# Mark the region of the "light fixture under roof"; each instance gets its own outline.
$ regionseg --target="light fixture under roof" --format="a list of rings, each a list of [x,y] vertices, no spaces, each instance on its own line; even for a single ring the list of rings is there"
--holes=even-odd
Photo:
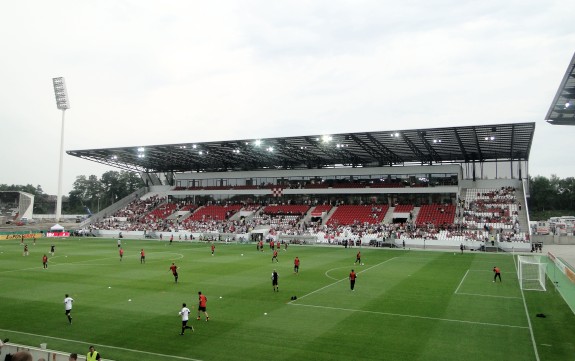
[[[254,142],[255,146],[259,147],[260,145],[261,147],[262,141],[258,139],[259,140],[255,140]]]
[[[139,153],[143,153],[145,150],[145,148],[143,147],[138,147],[137,150]]]
[[[333,138],[329,135],[323,135],[322,138],[322,142],[327,143],[331,141],[332,139]]]

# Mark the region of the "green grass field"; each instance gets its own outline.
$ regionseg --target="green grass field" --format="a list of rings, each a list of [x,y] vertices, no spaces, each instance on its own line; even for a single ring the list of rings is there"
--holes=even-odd
[[[353,265],[357,248],[292,246],[279,254],[279,263],[271,263],[271,251],[257,252],[255,245],[216,244],[216,256],[211,256],[209,244],[124,240],[125,258],[120,263],[115,239],[74,239],[65,240],[39,239],[36,245],[30,245],[30,255],[24,258],[19,241],[0,241],[0,338],[9,337],[12,342],[37,346],[46,342],[50,349],[86,354],[88,346],[93,343],[104,358],[120,361],[161,360],[461,360],[574,360],[575,317],[549,281],[547,292],[530,291],[522,293],[519,287],[513,257],[507,254],[457,253],[362,248],[363,266]],[[184,301],[196,316],[198,290],[208,297],[209,322],[190,320],[196,331],[179,336],[181,321],[178,313]],[[63,299],[66,292],[74,298],[73,324],[69,325],[64,313]],[[53,241],[57,254],[50,258],[48,270],[43,270],[41,259]],[[355,291],[350,291],[347,276],[353,267],[359,273]],[[279,273],[279,293],[273,293],[270,276],[274,267]],[[491,269],[496,265],[502,269],[503,283],[493,283]],[[175,284],[169,268],[173,261],[180,267],[179,283]],[[301,259],[300,275],[293,274],[293,260],[296,255]],[[139,249],[146,249],[146,264],[140,264]],[[546,313],[546,318],[535,317],[539,313]],[[289,301],[296,294],[297,301]]]

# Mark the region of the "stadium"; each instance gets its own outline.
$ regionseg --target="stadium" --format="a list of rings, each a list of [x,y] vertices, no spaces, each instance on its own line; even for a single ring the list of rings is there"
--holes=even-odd
[[[530,250],[525,188],[522,175],[526,173],[535,123],[517,123],[482,126],[354,133],[167,145],[97,150],[69,151],[71,155],[141,173],[151,191],[134,203],[132,195],[90,218],[83,226],[92,226],[96,235],[115,237],[121,230],[126,237],[170,237],[198,239],[264,240],[338,244],[343,241],[392,247],[405,244],[409,247],[435,246],[459,249],[461,242],[468,249],[480,249],[495,229],[498,243],[486,246],[508,250]],[[415,227],[406,230],[407,219]]]
[[[79,236],[45,238],[35,233],[20,233],[3,243],[1,277],[3,286],[0,331],[12,340],[4,350],[27,349],[50,360],[64,360],[65,350],[85,350],[92,344],[110,360],[246,360],[250,359],[353,360],[558,360],[571,358],[574,352],[573,271],[560,258],[537,256],[529,225],[528,198],[529,157],[536,123],[513,123],[470,126],[343,133],[66,151],[71,156],[139,173],[147,186],[78,224]],[[200,289],[207,296],[210,321],[192,317],[194,331],[178,337],[180,304],[194,305]],[[573,66],[569,68],[547,119],[565,125],[574,108],[567,105],[572,92]],[[4,195],[11,216],[31,206],[25,195]],[[64,320],[62,300],[68,292],[74,300],[74,323]],[[272,292],[268,276],[277,269],[280,275],[279,292]],[[180,281],[174,284],[167,270],[171,262],[179,265]],[[56,248],[45,268],[37,264],[49,245]],[[358,274],[357,288],[348,289],[349,270]],[[301,273],[292,271],[295,256],[303,260]],[[18,258],[25,240],[33,255]],[[494,268],[501,268],[503,281],[492,277]],[[279,262],[273,263],[272,251],[280,249]],[[116,256],[120,247],[127,256]]]

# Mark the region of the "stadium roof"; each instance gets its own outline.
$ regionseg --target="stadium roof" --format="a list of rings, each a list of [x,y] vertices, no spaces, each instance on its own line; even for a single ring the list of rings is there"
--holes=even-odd
[[[560,125],[575,125],[575,54],[574,54],[562,80],[558,90],[555,96],[545,119],[551,124]]]
[[[205,142],[66,151],[70,155],[126,170],[153,173],[200,171],[212,172],[238,170],[323,168],[343,166],[361,167],[418,164],[424,165],[431,164],[504,161],[515,160],[528,160],[536,123],[503,124],[387,131],[364,132],[257,139],[232,140]]]

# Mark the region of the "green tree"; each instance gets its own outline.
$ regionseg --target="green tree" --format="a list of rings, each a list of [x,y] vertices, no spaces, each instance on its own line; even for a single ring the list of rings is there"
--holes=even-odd
[[[69,213],[81,213],[85,212],[87,206],[93,213],[105,208],[144,186],[143,182],[136,173],[124,171],[108,171],[103,174],[99,180],[94,174],[87,177],[83,175],[77,177],[73,185],[73,189],[69,194]]]

